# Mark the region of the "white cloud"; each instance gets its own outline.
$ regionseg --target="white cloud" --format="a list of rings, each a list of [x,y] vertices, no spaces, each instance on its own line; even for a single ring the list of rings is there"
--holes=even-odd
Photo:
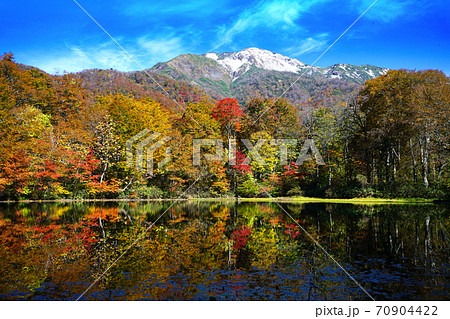
[[[327,47],[328,41],[328,34],[325,33],[318,35],[314,38],[313,37],[309,37],[305,39],[300,41],[296,46],[292,46],[284,51],[288,52],[290,55],[294,56],[299,56],[307,53],[311,53],[324,51]]]
[[[98,46],[92,47],[68,46],[65,50],[61,50],[46,54],[44,58],[42,58],[38,61],[32,61],[33,64],[45,71],[49,73],[77,72],[85,69],[96,68],[110,69],[111,68],[123,71],[128,71],[139,68],[123,53],[119,47],[116,48],[109,44],[103,44]]]
[[[129,16],[140,17],[153,17],[157,18],[163,15],[191,15],[197,17],[203,17],[222,12],[227,10],[228,2],[227,0],[217,0],[213,1],[207,0],[201,0],[181,1],[177,0],[155,1],[150,1],[147,0],[143,1],[133,1],[133,3],[123,2],[118,9],[121,13]]]
[[[270,28],[277,30],[281,33],[286,32],[298,31],[301,27],[299,20],[304,13],[311,12],[317,6],[332,2],[332,0],[293,0],[289,1],[285,0],[262,0],[250,8],[240,13],[234,21],[229,25],[220,27],[214,47],[211,52],[225,45],[232,43],[238,35],[251,32],[259,28]],[[375,20],[383,23],[387,23],[401,16],[405,16],[415,14],[427,6],[426,0],[378,0],[365,15],[364,18]],[[342,4],[342,9],[349,13],[356,11],[360,14],[366,10],[375,0],[351,0]],[[308,38],[304,45],[304,53],[309,52],[323,44],[323,40],[319,40],[315,43],[313,38]]]
[[[152,66],[158,62],[164,62],[184,53],[188,53],[185,48],[181,37],[169,35],[169,36],[155,38],[151,38],[147,36],[144,36],[138,39],[139,55],[143,59],[149,60]]]
[[[303,13],[307,11],[312,7],[318,4],[323,3],[330,0],[285,1],[285,0],[268,0],[260,2],[253,7],[242,12],[231,26],[227,27],[222,27],[218,34],[218,40],[214,49],[221,47],[223,45],[231,43],[236,36],[244,32],[250,31],[262,27],[275,28],[283,30],[295,30],[299,28],[296,21],[300,16]]]
[[[94,67],[94,61],[87,56],[85,52],[81,49],[77,47],[72,47],[67,50],[48,53],[45,55],[38,55],[40,58],[36,59],[31,58],[31,64],[36,66],[41,69],[51,74],[67,72],[72,72],[81,71],[81,70]]]
[[[49,73],[78,72],[83,70],[92,68],[109,69],[115,69],[121,71],[129,71],[140,70],[140,66],[144,68],[148,68],[159,62],[170,60],[180,54],[188,52],[182,43],[182,38],[169,35],[151,39],[149,36],[142,36],[134,40],[130,40],[116,39],[132,57],[132,59],[118,46],[112,41],[107,42],[96,45],[68,45],[66,48],[49,52],[44,55],[36,55],[40,59],[32,58],[29,59],[30,63]],[[135,63],[133,59],[139,63],[139,65]]]
[[[386,23],[390,22],[396,19],[401,16],[414,15],[420,12],[425,7],[429,5],[430,1],[418,0],[392,0],[388,1],[382,0],[378,0],[367,12],[364,17],[368,19],[380,21]],[[360,14],[364,12],[375,0],[352,0],[351,4]]]
[[[211,32],[216,40],[211,49],[203,52],[214,51],[222,46],[237,42],[239,36],[245,35],[248,44],[253,46],[252,40],[260,40],[262,31],[272,36],[278,32],[277,40],[286,43],[286,39],[290,40],[289,48],[283,51],[293,57],[325,50],[329,40],[329,35],[309,33],[303,29],[300,22],[304,13],[311,13],[316,9],[325,10],[325,6],[317,7],[331,2],[331,0],[261,0],[233,17],[230,23],[220,26],[218,30],[205,29],[203,25],[198,24],[186,25],[182,29],[168,26],[165,30],[165,34],[159,34],[154,37],[140,34],[130,39],[117,39],[130,54],[145,68],[151,67],[158,62],[167,61],[183,53],[192,53],[198,51],[199,44],[211,41]],[[82,43],[72,44],[61,49],[40,54],[34,52],[29,54],[27,63],[37,66],[50,73],[67,71],[75,72],[90,68],[111,68],[123,71],[139,70],[138,66],[112,41],[106,41],[100,45]],[[164,6],[163,2],[153,3],[145,1],[133,2],[131,6],[123,5],[130,11],[123,13],[137,16],[149,14],[158,18],[159,13],[164,16],[179,14],[195,16],[199,19],[214,12],[218,12],[223,16],[239,9],[229,6],[230,0],[218,0],[212,3],[205,0],[197,0],[189,2],[178,2],[170,0],[168,5]],[[425,0],[379,0],[367,13],[363,19],[369,19],[376,20],[380,23],[388,23],[401,16],[407,16],[427,7]],[[355,17],[367,9],[374,0],[350,0],[342,5],[342,10]],[[361,25],[356,25],[351,32],[360,30],[358,34],[364,34],[364,30]],[[325,30],[321,29],[314,32],[330,32],[331,37],[335,30]],[[175,30],[183,30],[176,35]],[[320,15],[316,17],[320,22]],[[204,38],[208,34],[208,39]]]

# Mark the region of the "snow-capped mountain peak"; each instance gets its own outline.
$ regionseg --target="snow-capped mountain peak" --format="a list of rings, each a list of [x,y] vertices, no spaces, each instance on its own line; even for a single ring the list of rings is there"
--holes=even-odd
[[[248,48],[239,52],[230,54],[220,55],[213,53],[207,53],[203,56],[216,60],[220,65],[229,70],[231,76],[234,78],[247,71],[252,66],[271,71],[298,73],[305,64],[297,60],[270,51],[257,48]]]
[[[296,103],[300,103],[299,95],[304,97],[305,91],[312,92],[324,86],[344,88],[344,90],[353,86],[359,87],[368,80],[386,74],[387,69],[371,65],[355,65],[340,63],[325,67],[312,66],[291,58],[266,50],[255,48],[249,48],[239,52],[207,53],[201,55],[189,54],[183,54],[167,62],[158,63],[151,70],[159,74],[197,86],[215,98],[220,99],[224,97],[234,96],[245,101],[249,92],[256,92],[270,96],[277,96],[288,87]],[[310,84],[314,81],[318,86]]]

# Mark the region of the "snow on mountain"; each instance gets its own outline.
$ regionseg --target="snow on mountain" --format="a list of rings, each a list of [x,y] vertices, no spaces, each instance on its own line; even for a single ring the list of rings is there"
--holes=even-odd
[[[234,78],[247,71],[252,66],[271,71],[275,71],[297,73],[305,66],[305,64],[297,60],[266,50],[255,48],[248,48],[236,53],[234,53],[221,57],[215,53],[207,53],[203,56],[216,60],[220,65],[224,67],[230,72],[230,76]]]
[[[360,87],[366,81],[387,73],[388,69],[370,65],[355,65],[340,63],[325,67],[312,66],[295,59],[291,58],[266,50],[255,48],[248,48],[239,52],[207,53],[201,55],[189,54],[183,54],[169,61],[159,63],[150,70],[156,73],[197,86],[215,98],[219,99],[228,96],[234,96],[244,101],[250,92],[259,92],[258,94],[269,96],[277,96],[289,88],[288,98],[296,103],[305,98],[306,94],[313,94],[323,85],[327,87],[339,87],[338,91],[344,91],[351,87]]]
[[[215,60],[219,59],[218,58],[218,55],[215,53],[207,53],[206,52],[205,57]]]
[[[372,66],[364,66],[360,67],[341,63],[324,68],[307,65],[299,60],[287,57],[270,51],[257,48],[248,48],[236,53],[232,52],[228,53],[207,53],[203,55],[206,58],[211,59],[218,63],[230,77],[234,81],[253,67],[263,69],[268,71],[287,72],[297,74],[303,74],[311,76],[320,75],[331,79],[348,80],[358,82],[363,82],[368,79],[373,78],[386,73],[388,69],[374,67]]]

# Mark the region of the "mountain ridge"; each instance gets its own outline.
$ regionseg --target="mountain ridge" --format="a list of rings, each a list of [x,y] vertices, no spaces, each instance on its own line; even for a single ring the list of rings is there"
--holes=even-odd
[[[233,97],[244,101],[247,94],[258,93],[270,97],[278,96],[284,92],[282,88],[290,87],[294,90],[301,91],[305,88],[309,95],[314,93],[308,82],[314,81],[319,82],[327,82],[343,81],[353,86],[359,86],[368,80],[384,74],[390,69],[369,65],[363,65],[359,66],[341,63],[335,64],[325,68],[308,65],[296,59],[266,50],[255,48],[248,48],[238,52],[217,53],[211,52],[199,55],[191,54],[183,54],[166,62],[162,62],[149,69],[150,71],[167,76],[173,79],[187,82],[198,87],[215,98]],[[297,104],[303,99],[291,98],[291,102]],[[268,81],[267,78],[276,79],[276,82]]]

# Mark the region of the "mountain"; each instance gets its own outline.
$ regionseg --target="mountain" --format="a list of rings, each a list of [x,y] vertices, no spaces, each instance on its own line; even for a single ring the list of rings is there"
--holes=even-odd
[[[217,100],[227,97],[237,98],[242,106],[249,98],[258,97],[284,97],[297,106],[300,110],[309,108],[311,104],[305,101],[314,101],[318,102],[326,100],[337,105],[347,100],[360,90],[361,86],[365,81],[386,73],[388,69],[368,65],[358,66],[346,64],[337,64],[325,68],[310,66],[298,60],[265,50],[254,48],[249,48],[236,53],[207,53],[202,55],[186,54],[181,55],[167,62],[157,64],[146,71],[122,72],[111,70],[101,70],[97,69],[87,70],[77,73],[77,77],[83,80],[83,84],[86,89],[94,94],[121,93],[139,98],[149,97],[167,106],[175,111],[179,111],[181,107],[177,104],[202,99],[207,95]]]
[[[286,91],[286,98],[297,104],[303,100],[315,95],[321,90],[327,88],[339,93],[344,93],[356,89],[367,80],[377,77],[386,73],[389,69],[368,65],[358,66],[346,64],[337,64],[324,68],[307,65],[299,60],[287,57],[280,54],[257,48],[249,48],[235,53],[207,53],[202,55],[186,54],[181,55],[167,62],[157,64],[149,70],[179,81],[183,81],[198,87],[216,99],[227,97],[234,97],[243,102],[250,96],[255,95],[266,97],[278,97]]]
[[[265,50],[254,48],[249,48],[236,53],[231,53],[219,55],[215,53],[207,53],[203,55],[204,57],[215,60],[220,65],[227,70],[229,74],[234,80],[249,70],[252,66],[258,68],[271,71],[287,72],[296,73],[300,71],[305,67],[304,63],[297,60],[286,57],[282,55]]]

